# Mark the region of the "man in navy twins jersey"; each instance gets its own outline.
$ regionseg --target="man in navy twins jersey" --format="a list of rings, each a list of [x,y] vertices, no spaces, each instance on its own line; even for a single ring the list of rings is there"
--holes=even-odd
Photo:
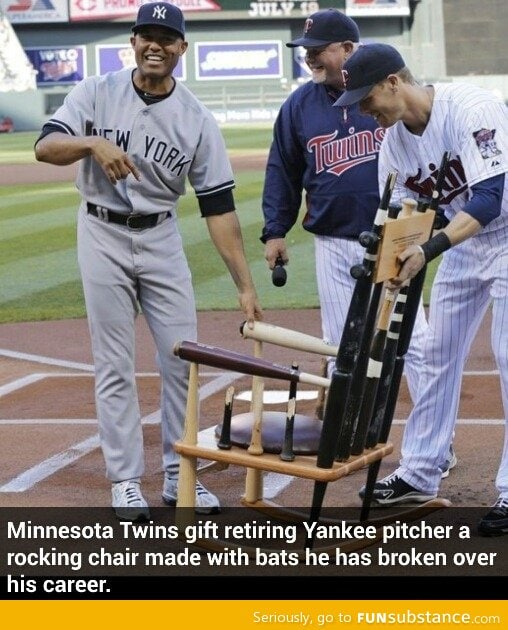
[[[380,199],[378,189],[378,155],[384,131],[371,117],[362,115],[357,108],[348,109],[347,119],[339,108],[333,106],[343,88],[341,69],[343,64],[359,46],[360,34],[356,23],[340,11],[329,8],[313,13],[305,22],[302,37],[288,43],[289,47],[303,46],[306,51],[306,61],[312,73],[312,80],[295,90],[282,106],[274,126],[274,134],[268,160],[262,202],[264,225],[261,239],[265,244],[265,257],[271,270],[279,256],[285,262],[290,261],[285,237],[297,221],[304,190],[306,209],[302,227],[314,234],[317,283],[321,310],[323,340],[335,345],[339,344],[355,282],[350,273],[351,266],[362,261],[366,250],[357,242],[361,231],[371,230]],[[425,314],[420,307],[415,325],[412,344],[407,356],[407,374],[411,395],[415,396],[418,379],[419,348],[426,331]]]

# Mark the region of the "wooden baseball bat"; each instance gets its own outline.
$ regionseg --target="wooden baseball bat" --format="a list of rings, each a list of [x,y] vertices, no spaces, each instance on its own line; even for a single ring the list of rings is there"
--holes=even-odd
[[[264,378],[260,375],[253,375],[252,382],[252,388],[251,411],[253,418],[253,423],[251,433],[251,441],[247,451],[253,455],[259,455],[263,454],[264,450],[262,443],[263,402],[264,390]],[[254,346],[254,358],[262,360],[263,346],[261,341],[256,340]]]
[[[353,442],[351,447],[350,454],[357,455],[361,454],[364,449],[368,431],[375,405],[378,388],[382,372],[387,335],[391,316],[395,301],[396,293],[388,289],[385,294],[377,320],[376,328],[370,349],[370,354],[364,379],[364,387],[359,412],[353,434]],[[389,216],[386,221],[411,216],[417,207],[417,202],[409,197],[402,201],[402,207],[396,216]]]
[[[243,337],[247,339],[255,339],[266,342],[293,349],[310,352],[323,355],[336,357],[338,350],[338,346],[328,344],[321,339],[304,333],[259,321],[255,321],[252,328],[247,327],[244,321],[240,327],[240,332]]]
[[[293,396],[288,402],[285,432],[281,451],[280,455],[280,459],[284,461],[293,461],[295,457],[293,450],[293,440],[294,424],[296,405],[296,400]]]
[[[317,466],[323,468],[332,468],[337,450],[337,443],[341,431],[352,375],[359,350],[372,289],[371,277],[377,258],[377,253],[383,226],[387,216],[389,202],[396,179],[396,173],[391,173],[387,179],[379,207],[374,220],[373,228],[368,240],[362,265],[356,267],[356,281],[338,351],[327,397],[323,419],[323,425],[318,449]]]
[[[377,327],[372,342],[368,364],[363,395],[356,425],[353,436],[353,441],[351,449],[351,455],[358,455],[363,452],[367,433],[374,407],[377,392],[382,370],[386,341],[387,333],[394,300],[394,293],[388,290],[383,301],[377,323]]]
[[[400,305],[395,305],[394,311],[397,315],[390,327],[392,342],[395,346],[395,350],[390,349],[390,356],[387,361],[385,373],[381,377],[381,381],[384,385],[378,393],[371,427],[368,433],[366,446],[370,447],[379,442],[387,442],[390,432],[401,382],[406,355],[409,345],[422,293],[426,270],[426,264],[410,283],[399,291],[397,301]],[[361,521],[368,519],[373,492],[381,462],[377,461],[369,466],[360,516]],[[442,193],[442,189],[451,152],[444,152],[432,196],[431,204],[417,208],[419,211],[436,210]]]
[[[379,379],[374,402],[367,427],[367,434],[365,437],[365,445],[368,449],[373,447],[379,442],[379,435],[385,412],[388,399],[388,395],[393,381],[393,376],[399,341],[401,324],[404,314],[405,307],[407,299],[407,293],[401,289],[397,296],[390,320],[383,357],[381,372]]]
[[[358,356],[354,369],[348,399],[345,407],[343,426],[338,440],[336,460],[345,461],[352,455],[352,446],[362,407],[373,401],[374,392],[370,388],[375,388],[375,380],[368,378],[369,364],[372,365],[370,356],[372,352],[372,344],[375,343],[378,354],[382,355],[386,336],[386,328],[388,327],[389,311],[386,315],[385,330],[379,329],[375,332],[378,315],[378,309],[383,289],[383,284],[379,282],[373,286],[371,300],[368,308]],[[400,207],[389,205],[385,223],[411,214],[412,206],[407,205]],[[386,308],[390,308],[392,303],[387,300]],[[364,407],[363,414],[367,412]],[[368,422],[368,419],[361,422]]]
[[[294,419],[296,408],[297,382],[290,382],[289,390],[288,407],[286,419],[285,432],[280,456],[283,461],[292,461],[294,458],[293,447],[294,425]],[[295,362],[292,363],[292,368],[298,370],[300,366]]]
[[[226,392],[222,427],[220,437],[218,443],[218,448],[225,450],[231,449],[232,445],[230,434],[232,414],[232,406],[234,394],[234,386],[229,386]]]
[[[185,360],[196,363],[262,377],[298,382],[328,387],[330,383],[329,379],[309,373],[298,371],[286,366],[268,361],[264,359],[193,341],[182,341],[175,344],[173,350],[174,354]]]
[[[336,457],[336,461],[345,461],[350,457],[354,430],[364,395],[369,359],[369,355],[374,333],[378,309],[383,287],[382,283],[378,283],[373,286],[371,298],[366,318],[361,342],[356,363],[354,367],[350,388],[345,408],[341,431],[338,438]]]
[[[338,441],[344,421],[344,414],[356,360],[358,355],[372,293],[372,275],[377,259],[378,248],[383,226],[387,216],[391,196],[397,177],[396,173],[389,173],[373,224],[372,232],[360,240],[366,249],[362,264],[352,267],[351,272],[356,281],[330,382],[322,424],[322,428],[318,450],[316,465],[322,468],[332,468],[337,452]],[[328,482],[315,481],[309,522],[318,522]],[[313,537],[306,540],[306,548],[313,548]]]

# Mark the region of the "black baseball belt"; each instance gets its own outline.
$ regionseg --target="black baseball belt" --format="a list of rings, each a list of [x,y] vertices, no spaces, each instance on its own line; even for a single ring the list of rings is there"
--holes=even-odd
[[[161,213],[155,213],[146,215],[136,214],[122,214],[95,204],[87,202],[87,213],[100,219],[108,222],[126,226],[132,229],[143,229],[153,227],[163,221],[172,214],[168,211]]]

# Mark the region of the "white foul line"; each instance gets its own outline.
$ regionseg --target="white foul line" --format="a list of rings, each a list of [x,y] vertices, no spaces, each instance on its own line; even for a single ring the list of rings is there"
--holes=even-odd
[[[0,349],[0,356],[22,360],[49,365],[53,365],[73,369],[83,370],[89,372],[94,372],[94,366],[89,364],[64,360],[56,359],[39,355],[36,355],[11,351],[7,349]]]
[[[23,492],[29,489],[42,480],[50,476],[66,466],[86,455],[100,446],[99,435],[96,434],[49,458],[27,470],[0,487],[0,492]],[[200,396],[203,400],[221,390],[239,377],[235,372],[222,375],[200,388]],[[142,424],[155,424],[160,422],[160,410],[145,416],[142,420]]]
[[[27,490],[40,481],[46,478],[100,446],[99,435],[94,435],[87,439],[31,468],[0,487],[0,492],[21,492]],[[11,351],[6,349],[0,349],[0,356],[74,369],[82,370],[86,372],[94,372],[94,366],[89,364],[56,359],[49,357]],[[263,496],[268,499],[272,499],[291,483],[293,476],[269,473],[264,476],[264,485]],[[204,400],[244,375],[237,373],[227,373],[220,376],[200,388],[200,399]],[[35,374],[17,380],[12,383],[0,387],[0,397],[6,394],[38,381],[49,376],[58,376],[54,373],[49,374]],[[471,425],[501,425],[505,424],[505,419],[460,419],[456,424]],[[37,423],[42,424],[49,424],[54,422],[48,418],[38,420],[0,420],[0,425],[16,423],[21,424]],[[142,424],[155,424],[160,422],[160,410],[142,418]],[[499,374],[499,370],[481,371],[463,371],[463,375],[486,376]],[[95,419],[57,420],[61,424],[89,424],[96,423]],[[392,424],[400,425],[405,424],[405,420],[394,419]],[[213,372],[206,375],[214,375]]]

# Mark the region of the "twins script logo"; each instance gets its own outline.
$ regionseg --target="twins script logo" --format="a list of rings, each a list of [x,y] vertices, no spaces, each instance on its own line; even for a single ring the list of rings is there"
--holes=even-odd
[[[467,189],[466,176],[460,159],[458,156],[448,162],[440,203],[440,205],[449,205],[453,199],[462,193]],[[422,169],[418,169],[416,175],[407,178],[404,185],[411,190],[416,192],[420,195],[425,196],[430,198],[435,187],[439,170],[439,166],[433,163],[429,163],[429,175],[424,179],[422,179]]]
[[[349,129],[350,136],[337,139],[338,131],[328,134],[315,137],[308,141],[307,148],[309,152],[314,152],[315,159],[316,175],[325,170],[329,173],[340,177],[344,172],[361,164],[376,159],[385,130],[379,127],[373,131],[365,130],[356,133],[353,127]]]

